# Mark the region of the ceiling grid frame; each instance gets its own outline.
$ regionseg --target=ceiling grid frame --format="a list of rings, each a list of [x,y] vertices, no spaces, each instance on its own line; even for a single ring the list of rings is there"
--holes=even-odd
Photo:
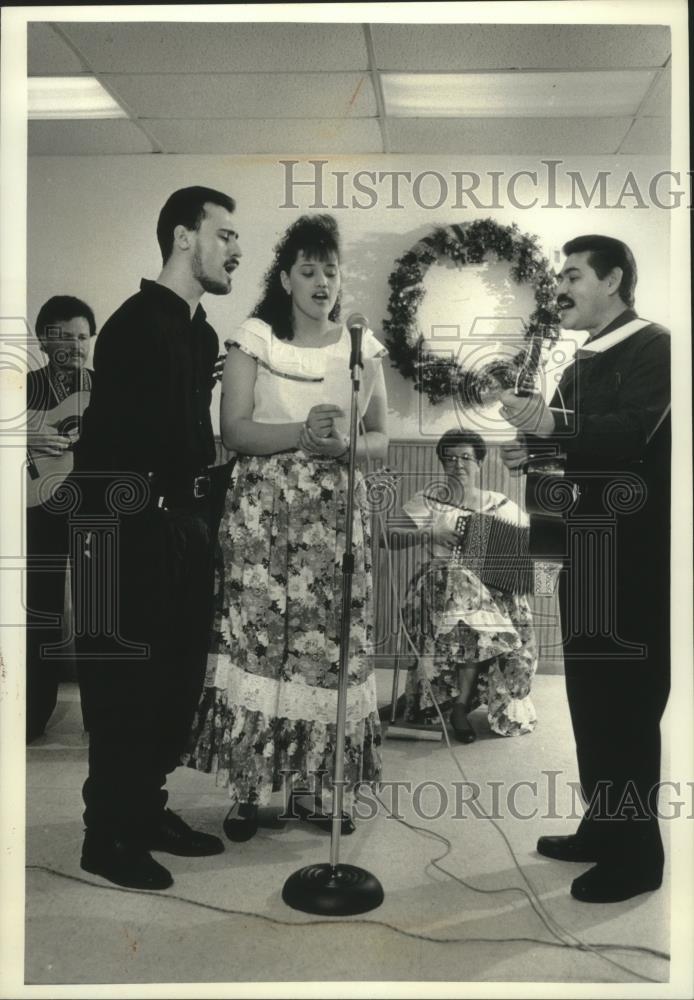
[[[284,39],[286,24],[245,22],[239,39],[238,24],[199,22],[197,28],[186,22],[145,22],[146,35],[134,35],[134,22],[35,22],[43,31],[48,27],[69,52],[124,109],[123,128],[135,128],[154,154],[262,155],[288,153],[326,155],[352,154],[533,155],[540,153],[603,155],[647,155],[663,152],[670,110],[665,88],[671,59],[669,31],[663,26],[609,26],[597,34],[587,25],[494,25],[318,24],[294,25],[292,38]],[[589,106],[562,115],[561,104],[552,103],[553,121],[537,114],[504,116],[498,107],[485,115],[484,104],[469,115],[399,115],[389,108],[382,78],[387,73],[478,75],[498,79],[502,76],[603,72],[618,69],[655,73],[633,113],[608,116]],[[185,87],[185,76],[202,78],[197,94],[186,93],[182,116],[156,112],[156,94],[151,95],[147,114],[117,77],[172,76],[172,87]],[[70,121],[62,134],[55,121],[42,132],[43,121],[29,122],[32,155],[88,155],[97,151],[99,137]],[[239,113],[221,117],[225,99],[219,96],[216,115],[204,116],[205,100],[216,78],[232,75],[255,77],[259,89],[256,104],[247,96],[256,84],[240,90]],[[301,77],[313,90],[324,83],[328,114],[320,118],[320,95],[313,95],[313,116],[301,114]],[[287,81],[287,113],[280,118],[281,102],[263,105],[263,94],[280,87],[282,75]],[[104,152],[112,152],[123,136],[122,154],[141,152],[133,134],[130,142],[115,128]],[[364,79],[347,99],[348,76]],[[344,77],[344,98],[340,97],[339,75]],[[110,120],[104,118],[101,130],[106,136]],[[274,114],[257,117],[266,105]],[[306,48],[296,47],[306,31]],[[50,75],[33,65],[34,75]],[[287,129],[277,128],[277,121],[287,121]],[[166,94],[165,84],[159,80],[159,93]]]

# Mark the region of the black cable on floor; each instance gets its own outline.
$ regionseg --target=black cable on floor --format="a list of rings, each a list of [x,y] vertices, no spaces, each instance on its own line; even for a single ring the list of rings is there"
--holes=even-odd
[[[210,911],[227,915],[254,918],[274,925],[286,927],[309,927],[351,924],[361,926],[378,926],[405,937],[430,943],[445,944],[496,944],[515,943],[534,944],[563,949],[575,949],[576,946],[564,942],[541,939],[525,936],[492,938],[484,937],[438,937],[407,930],[383,920],[349,917],[337,917],[333,919],[287,920],[256,912],[223,907],[195,900],[165,891],[131,889],[111,884],[101,885],[79,876],[60,871],[45,865],[30,864],[25,866],[25,870],[44,872],[91,888],[172,900]],[[608,943],[591,945],[592,949],[599,951],[616,950],[645,952],[657,958],[670,959],[667,953],[641,946]],[[468,886],[475,891],[486,892],[501,892],[509,889],[483,890]],[[423,832],[445,840],[442,836],[423,829]],[[444,869],[440,868],[445,874],[452,875]],[[649,980],[656,983],[660,980]]]
[[[597,953],[612,949],[626,950],[653,955],[666,961],[670,961],[670,954],[646,946],[615,944],[614,945],[592,944],[583,941],[564,929],[561,925],[554,921],[573,941],[562,941],[557,932],[545,918],[542,908],[536,907],[534,896],[521,886],[509,886],[493,889],[475,886],[456,874],[442,867],[439,862],[448,856],[453,846],[448,838],[432,830],[412,824],[393,813],[377,795],[374,796],[389,816],[410,830],[437,839],[447,847],[444,853],[437,858],[430,859],[429,864],[450,878],[474,892],[489,895],[505,892],[519,892],[524,896],[549,932],[559,939],[555,941],[547,941],[536,939],[538,943],[565,947],[572,950]],[[623,965],[606,955],[598,954],[599,957],[626,972],[645,981],[656,983],[660,982]],[[498,938],[500,942],[512,939]],[[516,867],[520,870],[520,866],[516,861]],[[508,845],[514,858],[512,848]]]

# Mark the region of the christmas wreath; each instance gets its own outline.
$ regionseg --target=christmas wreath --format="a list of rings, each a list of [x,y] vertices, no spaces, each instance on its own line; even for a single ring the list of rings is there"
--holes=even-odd
[[[454,395],[466,403],[481,403],[490,384],[506,388],[514,385],[517,372],[527,352],[522,349],[514,359],[492,359],[483,369],[468,371],[454,360],[427,352],[423,345],[424,337],[417,325],[417,313],[425,294],[422,282],[430,266],[443,257],[462,265],[484,262],[490,253],[511,264],[510,275],[517,283],[529,283],[534,291],[536,307],[521,331],[525,340],[543,345],[555,341],[558,336],[558,315],[555,304],[555,280],[548,261],[537,245],[537,238],[522,234],[516,224],[505,226],[486,218],[469,223],[437,228],[396,261],[397,266],[388,279],[391,292],[388,305],[389,317],[382,323],[392,364],[435,404]]]

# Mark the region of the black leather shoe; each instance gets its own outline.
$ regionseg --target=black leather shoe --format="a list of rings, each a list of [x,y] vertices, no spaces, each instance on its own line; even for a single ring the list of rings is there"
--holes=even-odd
[[[662,884],[662,875],[645,875],[636,871],[632,868],[621,868],[605,864],[598,864],[574,880],[571,887],[571,894],[577,901],[592,903],[611,903],[623,901],[642,893],[657,890]]]
[[[476,732],[468,720],[466,707],[460,703],[456,703],[451,710],[450,721],[455,736],[458,741],[465,743],[473,743],[477,738]]]
[[[552,859],[571,862],[597,862],[598,858],[594,849],[592,850],[575,835],[566,835],[562,836],[543,836],[539,838],[536,848],[539,854]]]
[[[187,857],[200,857],[221,854],[224,850],[224,845],[220,839],[212,835],[194,830],[179,816],[167,808],[163,814],[156,830],[148,840],[147,846],[149,850],[166,852],[175,855]]]
[[[230,809],[223,822],[223,830],[228,839],[235,842],[244,842],[250,840],[257,832],[259,823],[258,818],[258,806],[250,803],[241,803]]]
[[[98,838],[87,833],[84,842],[81,860],[82,870],[102,877],[115,884],[129,888],[148,890],[163,890],[173,885],[173,878],[168,870],[156,862],[142,846],[136,843],[112,839]]]
[[[289,809],[289,814],[298,816],[300,820],[308,822],[316,828],[329,833],[332,831],[332,815],[327,814],[322,811],[322,804],[319,799],[314,799],[310,808],[299,801],[298,797],[293,797]],[[351,835],[355,830],[355,826],[350,816],[343,811],[341,822],[341,835]]]

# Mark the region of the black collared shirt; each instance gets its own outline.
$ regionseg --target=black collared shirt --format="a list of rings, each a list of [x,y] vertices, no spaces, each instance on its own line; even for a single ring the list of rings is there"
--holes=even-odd
[[[175,479],[198,472],[214,462],[215,450],[210,414],[214,364],[218,353],[218,339],[200,304],[191,318],[189,305],[169,288],[143,278],[140,292],[131,297],[114,313],[101,330],[94,349],[95,380],[89,407],[84,415],[81,438],[76,447],[76,469],[87,471],[118,471],[153,472],[163,477]]]
[[[651,439],[666,416],[670,397],[670,332],[658,324],[647,322],[642,328],[603,352],[582,354],[579,350],[573,363],[564,372],[550,404],[554,408],[560,449],[567,454],[572,468],[608,468],[614,473],[634,462],[643,462],[645,456],[668,451],[666,440],[669,425],[664,422],[657,438]],[[636,318],[634,310],[626,309],[586,344],[594,342]]]

